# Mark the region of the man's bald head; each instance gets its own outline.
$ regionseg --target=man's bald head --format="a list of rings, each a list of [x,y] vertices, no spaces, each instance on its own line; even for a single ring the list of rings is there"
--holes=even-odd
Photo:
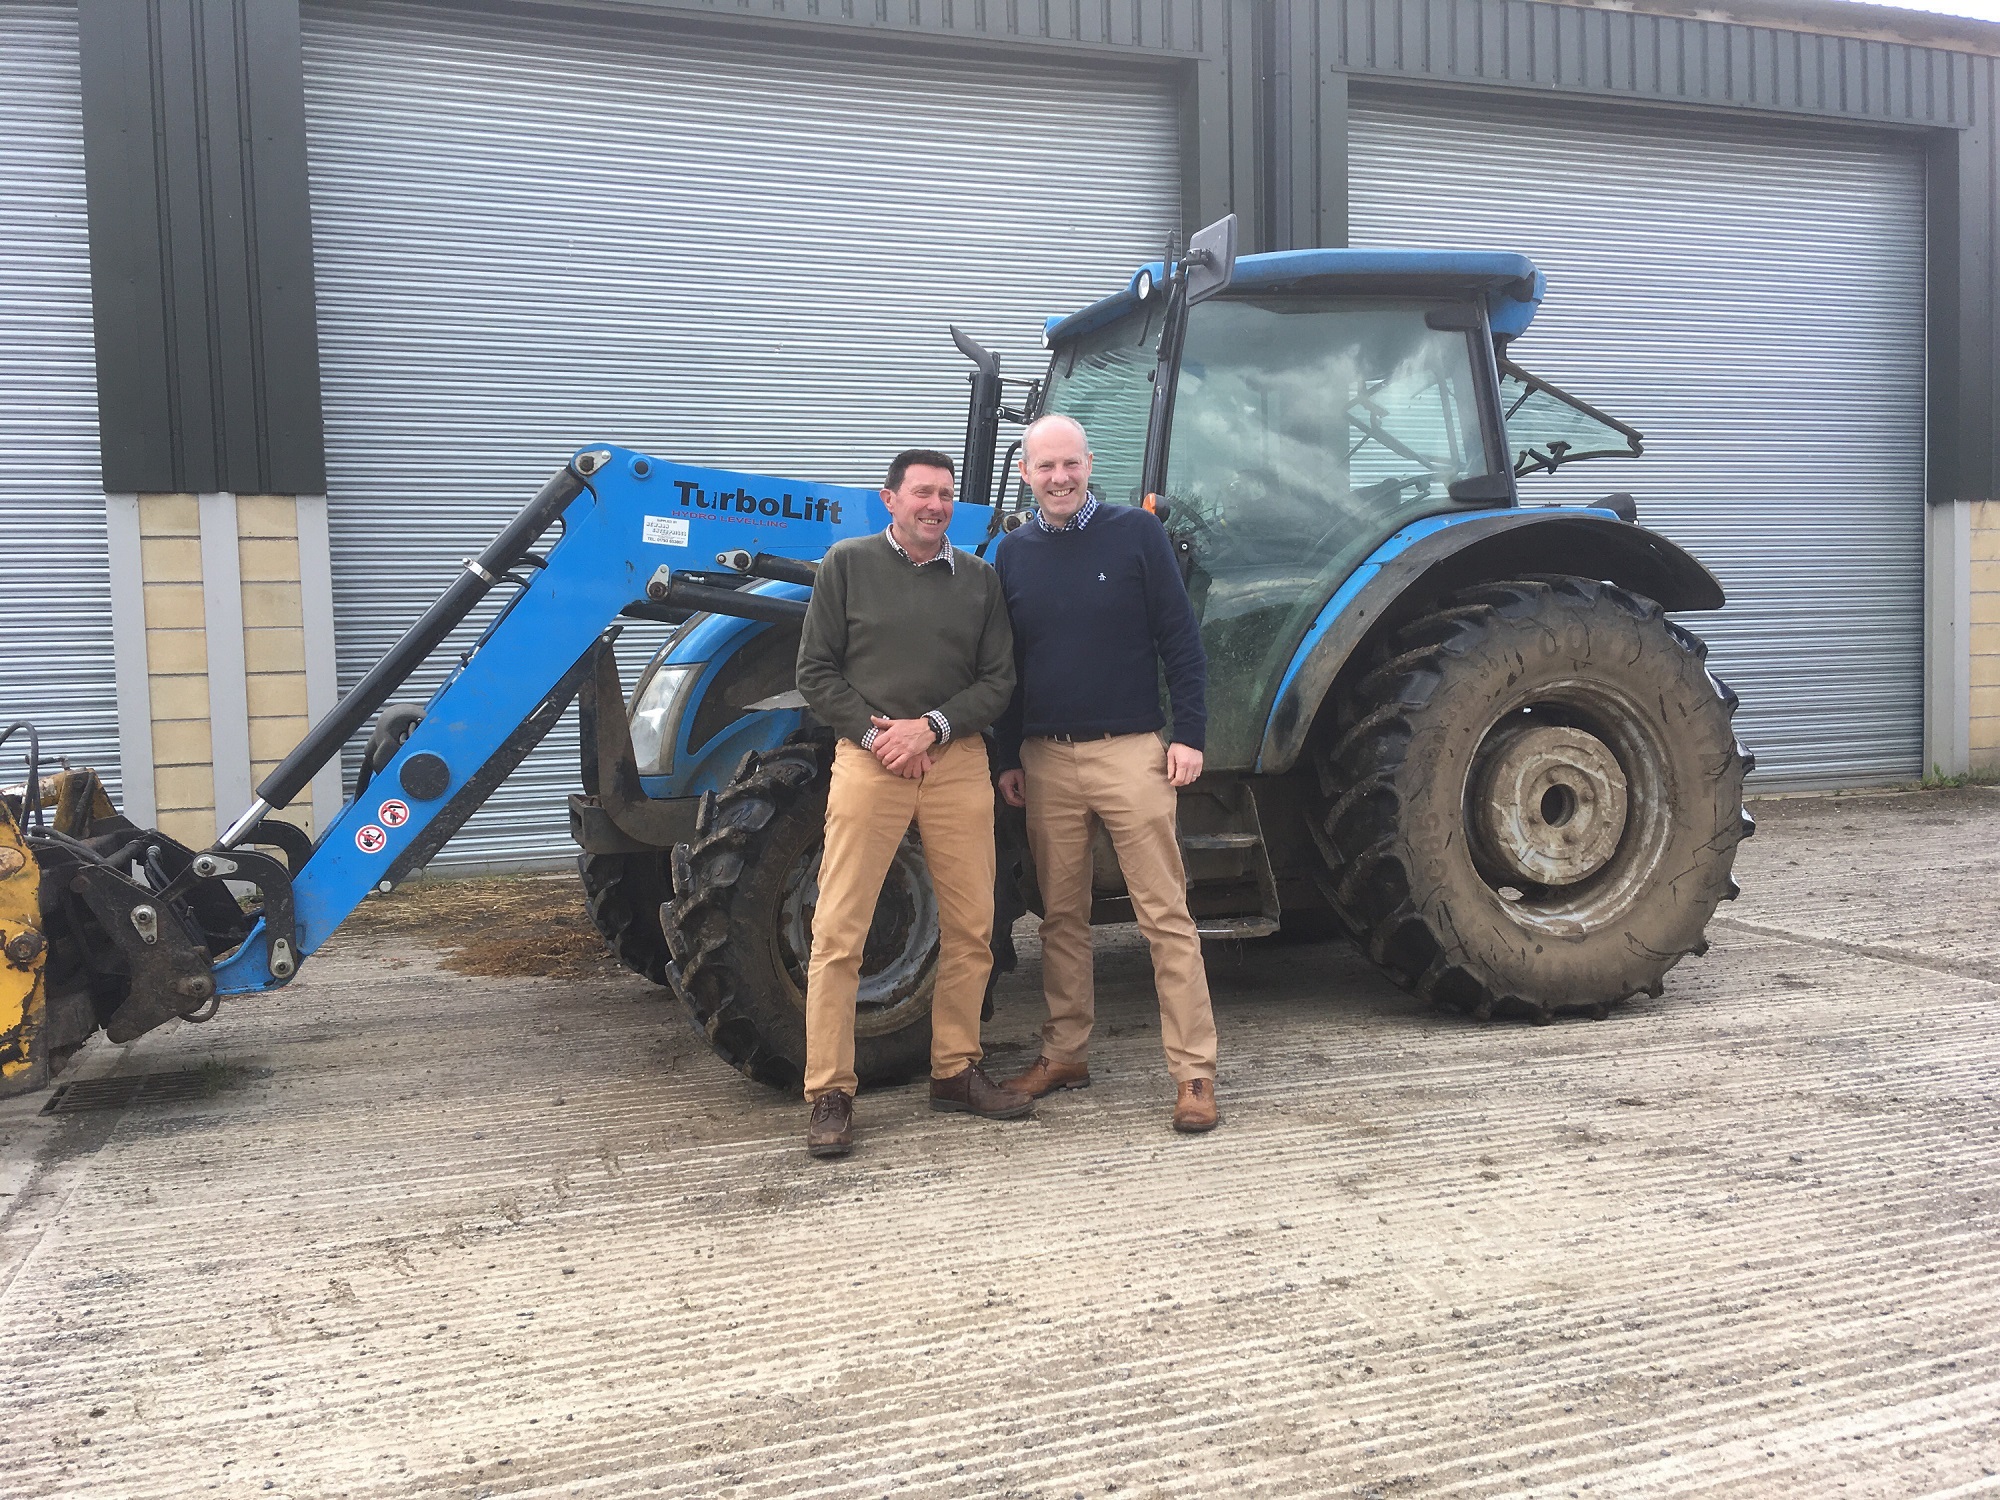
[[[1081,509],[1087,499],[1092,460],[1084,428],[1073,417],[1051,413],[1030,424],[1023,434],[1019,471],[1036,498],[1037,509],[1050,524],[1060,526]]]
[[[1024,430],[1022,440],[1024,455],[1031,454],[1037,445],[1037,439],[1060,432],[1073,440],[1085,455],[1090,453],[1086,431],[1077,420],[1065,414],[1051,413],[1039,417]]]

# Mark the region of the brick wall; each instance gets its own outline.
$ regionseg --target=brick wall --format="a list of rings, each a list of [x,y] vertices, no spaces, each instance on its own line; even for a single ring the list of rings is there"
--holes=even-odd
[[[253,782],[260,782],[304,736],[308,728],[305,654],[296,504],[289,496],[238,496],[237,511]],[[309,806],[302,804],[281,815],[309,825]]]
[[[1970,758],[1973,771],[2000,772],[2000,500],[1974,503],[1971,521]]]
[[[297,502],[290,496],[235,496],[235,557],[242,629],[248,724],[217,724],[215,701],[229,702],[231,694],[210,692],[210,579],[205,578],[199,499],[183,493],[138,496],[139,537],[158,827],[192,847],[208,846],[218,832],[215,761],[218,738],[239,757],[246,729],[253,786],[290,752],[308,729],[307,673]],[[312,831],[309,798],[276,815]],[[243,809],[220,809],[224,822]]]
[[[155,790],[160,830],[192,847],[205,847],[216,833],[206,630],[198,504],[193,494],[143,495],[138,506],[142,566],[147,667],[151,700]]]

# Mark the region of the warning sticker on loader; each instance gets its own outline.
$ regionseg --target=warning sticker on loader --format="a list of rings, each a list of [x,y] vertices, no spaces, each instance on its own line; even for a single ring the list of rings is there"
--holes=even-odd
[[[649,515],[644,518],[642,539],[645,544],[685,547],[689,543],[690,531],[690,519],[682,517],[666,517]]]
[[[409,821],[410,811],[407,803],[399,799],[387,799],[378,807],[378,817],[382,825],[389,828],[400,827]]]
[[[386,845],[387,835],[383,827],[372,824],[362,826],[355,834],[355,846],[365,854],[379,853]]]

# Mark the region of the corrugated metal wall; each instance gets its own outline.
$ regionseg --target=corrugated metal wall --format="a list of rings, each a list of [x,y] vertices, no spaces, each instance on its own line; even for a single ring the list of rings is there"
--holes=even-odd
[[[18,3],[0,7],[0,561],[0,728],[24,718],[38,726],[44,755],[95,765],[117,786],[118,751],[104,496],[101,490],[76,8],[73,3]],[[25,741],[18,736],[0,759],[0,781],[19,781]]]
[[[1689,548],[1720,576],[1731,598],[1722,614],[1688,619],[1714,646],[1713,664],[1743,695],[1740,731],[1759,756],[1761,786],[1843,784],[1921,774],[1926,205],[1918,147],[1858,133],[1677,118],[1508,114],[1356,99],[1351,112],[1351,233],[1355,245],[1485,246],[1530,254],[1550,278],[1545,309],[1513,353],[1521,363],[1644,431],[1644,459],[1600,462],[1524,482],[1523,500],[1582,500],[1625,488],[1638,495],[1642,519]]]
[[[337,624],[342,684],[350,685],[574,446],[603,437],[694,462],[873,484],[889,453],[919,443],[959,451],[968,368],[948,342],[952,321],[1003,353],[1011,374],[1039,374],[1041,320],[1113,289],[1178,226],[1179,118],[1168,84],[1066,66],[913,59],[699,39],[656,22],[582,19],[562,26],[413,4],[308,9],[304,53]],[[509,860],[568,852],[563,795],[577,786],[572,734],[565,728],[446,850],[446,860]],[[1061,132],[1036,123],[1061,112]]]
[[[1882,17],[1835,6],[1764,5],[1762,20],[1749,7],[1661,5],[1659,15],[1628,5],[1538,4],[1515,0],[1276,0],[1293,37],[1310,42],[1324,61],[1345,72],[1689,103],[1717,107],[1945,126],[1971,124],[1977,98],[1991,73],[1990,60],[1965,51],[1892,40],[1880,35]],[[1873,36],[1818,34],[1818,26],[1879,33]],[[1908,16],[1913,32],[1937,26],[1935,18]]]

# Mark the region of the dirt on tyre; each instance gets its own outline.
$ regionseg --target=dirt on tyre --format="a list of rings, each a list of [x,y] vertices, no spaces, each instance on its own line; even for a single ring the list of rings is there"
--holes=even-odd
[[[612,954],[624,967],[662,986],[668,985],[667,968],[670,952],[658,917],[663,904],[671,899],[671,851],[661,850],[643,853],[621,854],[580,854],[578,865],[590,917]]]
[[[1326,808],[1315,837],[1331,869],[1333,905],[1377,963],[1414,992],[1478,1018],[1510,1015],[1540,1020],[1565,1011],[1601,1015],[1606,1005],[1637,993],[1660,994],[1664,976],[1683,956],[1705,952],[1704,930],[1719,902],[1737,894],[1730,874],[1738,844],[1753,828],[1740,800],[1751,761],[1731,730],[1736,697],[1705,669],[1706,647],[1643,595],[1583,578],[1549,576],[1468,589],[1396,632],[1378,665],[1348,689],[1317,765]]]
[[[806,1060],[804,997],[828,786],[830,746],[798,744],[746,755],[727,787],[703,803],[694,840],[674,851],[674,897],[659,915],[675,964],[668,980],[717,1053],[748,1077],[790,1091],[802,1085]],[[863,1087],[897,1084],[929,1069],[930,1007],[938,960],[938,914],[920,844],[906,837],[886,879],[865,949],[856,1012],[856,1072]]]

